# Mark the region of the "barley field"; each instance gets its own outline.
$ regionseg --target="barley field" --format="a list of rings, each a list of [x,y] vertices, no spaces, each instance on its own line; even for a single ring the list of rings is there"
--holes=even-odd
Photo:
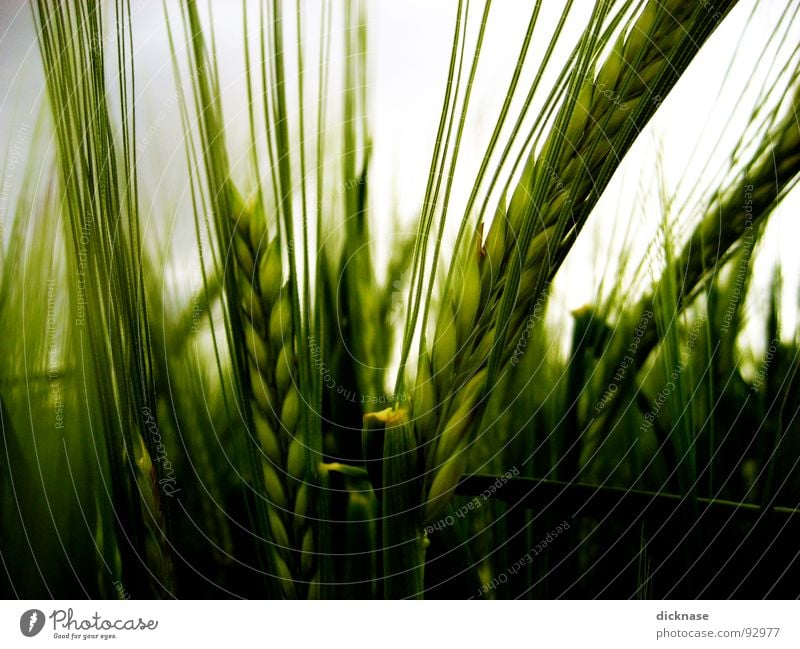
[[[4,598],[571,599],[797,598],[800,594],[800,262],[797,257],[800,162],[800,3],[795,0],[538,0],[387,3],[374,0],[163,0],[14,0],[0,12],[0,521],[0,593]]]

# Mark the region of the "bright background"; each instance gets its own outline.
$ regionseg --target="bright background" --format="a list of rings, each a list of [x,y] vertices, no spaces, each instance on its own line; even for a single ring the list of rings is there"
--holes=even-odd
[[[785,9],[783,2],[742,0],[696,59],[622,164],[558,277],[551,318],[569,324],[568,311],[597,300],[601,280],[624,281],[616,264],[624,244],[633,250],[634,267],[654,241],[662,216],[657,195],[659,174],[684,210],[679,218],[693,224],[703,210],[703,195],[689,193],[694,183],[711,190],[728,163],[726,156],[743,132],[761,84],[747,84],[754,71],[761,77],[800,40],[800,27],[795,20],[783,40],[766,46]],[[371,212],[378,260],[385,259],[396,229],[407,227],[418,213],[424,191],[443,94],[456,8],[455,1],[408,0],[391,2],[368,2],[371,122],[374,145],[370,172]],[[165,287],[188,296],[196,285],[197,267],[183,140],[162,4],[159,0],[133,0],[139,149],[146,236],[157,236],[174,252]],[[0,184],[0,227],[6,240],[11,216],[42,105],[44,85],[29,6],[21,0],[1,0],[0,5],[0,163],[6,162]],[[456,174],[450,219],[457,223],[502,101],[533,3],[520,1],[494,2]],[[763,345],[762,320],[772,270],[779,261],[784,271],[784,337],[792,337],[796,329],[800,257],[797,253],[799,193],[795,190],[775,213],[757,253],[755,281],[748,304],[749,324],[744,340],[759,354]],[[212,2],[215,32],[223,86],[229,150],[247,183],[248,141],[241,2]],[[304,3],[308,96],[313,97],[320,5],[316,1]],[[590,2],[577,2],[563,39],[560,57],[572,45],[590,11]],[[545,0],[538,34],[548,36],[564,4]],[[248,27],[256,37],[258,2],[248,2]],[[535,36],[528,61],[536,63],[547,39]],[[335,32],[331,67],[334,71],[341,56],[340,32]],[[173,27],[180,31],[180,19],[175,1],[166,3]],[[482,6],[476,1],[470,12],[472,38]],[[526,66],[520,87],[524,89],[536,68]],[[335,131],[336,97],[331,97],[332,112],[328,127]],[[289,84],[297,69],[289,56]],[[690,227],[678,228],[678,236],[686,236]]]

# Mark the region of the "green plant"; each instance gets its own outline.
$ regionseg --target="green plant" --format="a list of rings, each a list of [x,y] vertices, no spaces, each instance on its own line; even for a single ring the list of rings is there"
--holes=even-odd
[[[420,370],[416,381],[413,419],[426,473],[421,500],[424,506],[423,523],[434,519],[449,501],[466,467],[469,448],[481,420],[488,387],[510,359],[516,341],[539,298],[558,269],[618,163],[697,50],[714,29],[720,16],[710,17],[700,3],[671,3],[648,2],[619,35],[609,54],[605,55],[609,6],[600,3],[576,48],[577,56],[561,78],[559,93],[552,94],[546,111],[553,114],[548,133],[542,123],[538,135],[547,134],[540,146],[535,143],[508,206],[501,200],[483,248],[482,227],[462,239],[468,220],[464,219],[456,245],[459,252],[445,286],[444,297],[430,350],[424,349],[427,306],[423,307]],[[412,312],[404,343],[404,355],[408,354],[409,334],[415,330],[416,314]],[[418,264],[415,276],[421,294],[423,274]],[[478,61],[480,35],[470,76]],[[621,17],[618,13],[609,21],[613,28]],[[401,452],[415,453],[413,446]]]
[[[137,96],[131,9],[91,3],[31,3],[46,82],[48,118],[37,124],[0,266],[0,325],[20,338],[0,360],[0,549],[4,592],[27,596],[168,597],[650,597],[793,593],[798,573],[791,542],[798,525],[798,333],[787,331],[785,268],[776,262],[763,323],[745,301],[759,298],[753,263],[772,218],[800,178],[798,50],[791,47],[797,4],[774,22],[761,65],[741,90],[759,86],[744,133],[716,175],[705,169],[692,189],[670,187],[656,159],[660,227],[650,248],[632,234],[634,218],[605,222],[600,199],[661,106],[736,1],[600,0],[590,5],[568,1],[548,25],[544,2],[535,1],[466,196],[459,196],[479,79],[486,70],[495,6],[455,2],[452,41],[427,181],[410,236],[392,233],[375,206],[381,132],[372,133],[369,95],[374,51],[364,4],[267,0],[242,4],[243,120],[229,122],[232,98],[215,13],[231,8],[188,0],[164,3],[164,18],[186,160],[188,223],[197,238],[193,261],[145,228],[142,164],[158,165],[138,145]],[[609,254],[621,261],[596,282],[590,304],[568,312],[560,279],[589,222],[604,233],[626,226],[624,241],[596,254],[595,267]],[[760,557],[768,569],[734,575],[739,553]],[[763,354],[749,346],[751,320],[766,343]],[[172,204],[155,206],[159,217],[180,212]],[[392,236],[385,259],[374,242]],[[42,143],[53,133],[52,158]],[[393,207],[392,228],[404,229]]]

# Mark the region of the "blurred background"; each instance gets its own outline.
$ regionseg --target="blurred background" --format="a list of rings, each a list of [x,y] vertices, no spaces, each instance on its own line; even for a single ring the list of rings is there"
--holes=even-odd
[[[570,338],[570,311],[598,300],[603,276],[617,277],[620,254],[627,247],[633,254],[627,269],[637,268],[640,255],[656,237],[662,219],[659,201],[660,182],[685,210],[684,220],[697,218],[702,199],[691,190],[708,185],[727,166],[729,152],[744,132],[771,64],[800,38],[797,21],[789,22],[785,40],[767,43],[787,9],[781,2],[741,1],[707,43],[625,159],[602,198],[565,267],[559,273],[548,317]],[[443,95],[456,3],[413,0],[403,3],[367,2],[370,73],[368,93],[373,148],[370,169],[370,217],[379,272],[383,272],[397,232],[408,232],[420,210]],[[138,0],[132,4],[137,97],[138,152],[145,236],[154,236],[176,253],[164,281],[184,295],[190,295],[197,273],[187,172],[174,75],[169,56],[165,11],[180,34],[177,1]],[[0,191],[0,224],[7,238],[9,213],[21,186],[19,180],[44,98],[44,79],[29,6],[23,0],[0,1],[0,154],[9,160]],[[451,211],[460,215],[490,134],[526,27],[527,3],[494,3],[455,178]],[[762,327],[772,270],[779,261],[783,268],[784,331],[795,331],[800,273],[800,259],[793,249],[799,233],[797,190],[778,208],[760,242],[742,341],[757,355],[763,353]],[[242,31],[242,2],[211,3],[223,90],[224,113],[232,161],[246,187],[254,184],[247,171],[249,142]],[[553,75],[591,11],[590,3],[572,10],[559,49],[548,71]],[[320,3],[303,2],[308,61],[317,59]],[[337,72],[341,70],[341,29],[333,28],[331,88],[336,88]],[[539,21],[551,30],[563,10],[559,2],[544,2]],[[531,79],[546,43],[534,41],[521,84]],[[287,83],[296,84],[296,59],[290,50],[287,60]],[[258,2],[247,2],[251,17],[248,28],[255,33]],[[315,97],[314,75],[306,75],[307,97]],[[341,108],[334,96],[329,103],[333,115]],[[475,37],[477,19],[467,37]]]

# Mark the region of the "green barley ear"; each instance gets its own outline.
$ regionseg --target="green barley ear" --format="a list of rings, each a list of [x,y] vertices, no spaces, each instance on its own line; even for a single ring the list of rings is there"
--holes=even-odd
[[[239,253],[239,257],[253,260],[253,273],[246,275],[247,267],[240,262],[241,274],[240,280],[251,299],[242,301],[242,314],[248,352],[253,423],[263,456],[262,468],[264,487],[268,501],[267,516],[273,551],[271,559],[284,597],[313,596],[318,590],[318,580],[313,549],[315,536],[309,523],[309,481],[314,477],[309,475],[307,457],[310,451],[301,429],[302,397],[298,389],[298,363],[288,286],[283,281],[283,270],[278,242],[275,238],[267,246],[259,246],[266,236],[259,234],[254,237],[255,207],[252,203],[244,207],[236,233],[239,248],[249,254]]]
[[[613,101],[613,98],[604,93],[604,89],[615,89],[621,73],[624,72],[623,68],[635,59],[626,60],[623,55],[624,45],[624,32],[618,38],[598,72],[593,84],[584,84],[585,89],[588,85],[589,91],[588,97],[590,101],[589,105]],[[645,9],[639,20],[650,21],[658,11],[656,3],[650,3]],[[628,49],[632,57],[637,57],[640,50]],[[595,85],[600,92],[595,95],[593,91]],[[632,31],[640,32],[639,28],[634,25]]]
[[[519,181],[513,193],[508,208],[507,218],[508,224],[509,240],[514,240],[518,238],[522,226],[532,199],[531,191],[534,181],[537,160],[532,154],[526,163]]]
[[[420,432],[419,441],[423,443],[432,439],[435,435],[437,398],[436,387],[432,377],[430,361],[426,353],[420,359],[412,402],[415,427]]]
[[[244,237],[236,236],[234,239],[234,250],[237,261],[242,271],[246,277],[252,277],[255,269],[255,262],[253,254],[249,244]]]
[[[456,280],[453,285],[454,298],[454,306],[457,316],[457,331],[459,348],[463,347],[473,330],[481,299],[481,279],[480,266],[483,255],[482,242],[482,228],[478,228],[461,258],[461,272],[456,274]]]
[[[315,535],[310,524],[309,483],[314,477],[308,473],[308,445],[301,429],[302,398],[298,388],[298,367],[289,283],[285,282],[279,239],[275,238],[268,243],[261,210],[255,201],[242,202],[237,191],[230,185],[233,206],[230,218],[233,235],[233,247],[238,267],[237,282],[242,329],[249,379],[253,426],[262,456],[261,469],[266,506],[266,520],[271,542],[270,563],[284,597],[311,596],[318,590],[314,548]]]
[[[637,53],[643,51],[647,45],[648,40],[651,38],[651,33],[656,23],[658,16],[658,12],[652,7],[648,7],[648,10],[644,11],[629,32],[624,47],[624,57],[628,60],[634,60]]]
[[[469,444],[465,436],[461,442],[453,451],[452,455],[438,468],[426,498],[424,508],[424,523],[430,523],[446,509],[466,468],[468,460],[467,445]]]
[[[485,390],[488,372],[485,367],[469,380],[455,395],[452,402],[453,407],[441,433],[436,439],[432,449],[426,449],[427,460],[426,465],[427,476],[426,485],[430,483],[423,496],[425,507],[425,522],[430,522],[435,514],[446,507],[460,479],[467,462],[470,433],[481,412],[483,405],[480,401]]]
[[[594,90],[592,81],[588,79],[583,82],[580,90],[571,115],[570,120],[565,130],[564,137],[565,142],[570,143],[575,143],[579,141],[589,120],[590,116],[591,104]],[[569,145],[564,148],[569,148]]]
[[[467,342],[475,328],[476,319],[481,303],[482,289],[481,264],[484,253],[482,243],[482,229],[480,226],[456,256],[453,282],[447,289],[438,317],[432,353],[432,367],[437,388],[440,394],[444,394],[452,379],[455,368],[457,354],[464,351]]]
[[[505,195],[499,201],[485,243],[485,256],[482,263],[482,271],[484,282],[482,292],[487,293],[499,274],[505,255],[507,246],[508,226],[507,212]]]
[[[483,415],[486,399],[469,394],[470,378],[485,391],[509,363],[514,343],[581,231],[589,215],[623,157],[696,53],[735,1],[720,2],[717,15],[709,15],[702,2],[645,1],[639,13],[612,14],[610,3],[598,3],[574,51],[576,55],[552,92],[542,121],[538,121],[525,148],[527,157],[504,216],[490,227],[483,264],[491,264],[492,281],[487,281],[488,270],[479,278],[454,270],[447,282],[456,284],[456,295],[466,295],[475,284],[480,295],[477,322],[470,322],[474,303],[468,301],[462,314],[446,292],[437,318],[433,343],[425,350],[425,313],[423,309],[421,354],[430,353],[437,395],[441,403],[436,416],[436,444],[424,448],[425,464],[433,472],[423,500],[428,517],[450,498],[466,462],[467,449]],[[632,34],[648,34],[636,53],[629,43]],[[620,33],[609,52],[607,46],[609,33]],[[460,236],[468,231],[469,213],[463,219]],[[415,312],[410,313],[409,324],[416,322]],[[402,364],[397,384],[403,381]],[[420,431],[419,440],[430,434]],[[436,268],[436,254],[430,268]],[[629,21],[619,25],[617,18]]]
[[[258,439],[269,461],[276,465],[280,462],[281,446],[279,439],[268,420],[259,410],[255,410],[253,415],[254,419],[254,425]]]
[[[295,373],[296,360],[294,354],[293,345],[290,341],[283,345],[279,353],[275,371],[275,382],[279,393],[286,393],[290,385],[294,384],[296,380]]]
[[[288,290],[282,290],[276,305],[271,312],[269,322],[269,337],[271,345],[277,349],[282,349],[283,345],[292,340],[292,315],[291,298]]]
[[[267,247],[266,251],[262,256],[259,265],[258,277],[261,294],[264,300],[268,304],[274,304],[279,295],[283,281],[283,275],[279,242],[275,238]]]
[[[485,390],[488,371],[484,368],[474,376],[458,391],[453,400],[453,410],[448,419],[441,434],[436,441],[435,452],[432,456],[432,464],[428,468],[436,474],[441,466],[443,466],[465,439],[478,414],[479,399]]]
[[[617,417],[628,401],[625,396],[634,391],[639,370],[663,339],[652,313],[654,305],[668,303],[670,293],[678,313],[684,312],[724,265],[745,248],[749,248],[787,192],[795,186],[800,176],[800,129],[796,117],[796,107],[800,101],[800,86],[797,82],[798,69],[792,72],[792,105],[784,114],[773,116],[751,159],[742,165],[741,171],[732,179],[713,191],[705,206],[703,215],[676,259],[664,270],[651,291],[638,302],[630,320],[631,338],[637,322],[644,322],[632,368],[627,374],[620,388],[605,398],[602,415],[595,426],[602,430],[598,438],[602,441],[616,425]],[[600,385],[610,385],[619,364],[611,362]],[[621,357],[623,350],[618,350],[611,358]],[[748,212],[743,209],[743,201],[749,201]],[[674,287],[681,287],[676,297]]]
[[[327,519],[327,497],[316,489],[322,450],[321,416],[323,389],[308,342],[319,336],[322,349],[328,350],[322,328],[329,324],[323,300],[325,280],[320,262],[312,258],[312,239],[323,242],[325,220],[329,219],[328,189],[339,187],[350,229],[347,244],[358,249],[367,241],[367,165],[369,145],[366,117],[366,31],[363,12],[352,3],[344,3],[344,113],[344,151],[337,179],[325,178],[326,119],[329,75],[334,5],[323,7],[320,29],[318,92],[316,137],[305,138],[312,121],[303,95],[312,84],[307,79],[304,15],[298,4],[293,21],[285,15],[285,2],[260,3],[258,30],[248,29],[247,5],[242,18],[252,173],[257,185],[246,201],[231,181],[233,169],[225,147],[225,126],[213,38],[207,48],[197,0],[182,0],[182,15],[191,65],[191,94],[197,114],[199,147],[189,147],[190,167],[204,168],[207,177],[199,192],[208,196],[216,238],[215,263],[235,257],[234,273],[225,273],[225,331],[230,348],[236,397],[250,400],[254,434],[247,448],[255,490],[273,496],[276,502],[264,504],[262,497],[256,502],[257,537],[272,540],[288,538],[289,547],[268,549],[265,562],[280,579],[294,579],[275,593],[289,596],[319,593],[320,579],[332,584],[331,560],[316,568],[316,553],[308,551],[329,548],[329,535],[323,527],[310,528],[314,519]],[[383,316],[388,331],[389,314],[382,314],[370,289],[362,297],[356,289],[374,286],[359,280],[372,269],[368,254],[359,267],[349,266],[350,286],[354,294],[350,321],[359,338],[356,342],[357,356],[366,363],[387,357],[385,339],[360,325],[372,326],[371,314]],[[316,139],[316,178],[309,184],[306,172],[311,140]],[[286,83],[286,57],[297,63],[298,84]],[[375,371],[364,371],[362,383],[378,390],[383,387]],[[188,117],[189,105],[181,94],[184,129],[194,134],[194,125]],[[170,44],[176,76],[179,68],[171,29]],[[293,22],[294,48],[286,40],[287,24]],[[260,50],[260,65],[249,65],[252,51]],[[316,185],[316,211],[309,206],[312,185]],[[265,147],[256,146],[263,125],[266,137]],[[258,33],[258,47],[250,47],[251,32]],[[260,458],[267,464],[262,484]],[[260,78],[254,83],[253,69],[260,68]],[[300,147],[291,139],[297,128]],[[194,210],[198,233],[202,221]],[[261,97],[257,101],[255,87],[260,85]]]
[[[458,332],[456,322],[457,315],[452,300],[446,298],[443,302],[441,311],[438,315],[432,354],[432,367],[434,374],[433,378],[440,394],[445,394],[450,384],[455,358],[458,351]]]

